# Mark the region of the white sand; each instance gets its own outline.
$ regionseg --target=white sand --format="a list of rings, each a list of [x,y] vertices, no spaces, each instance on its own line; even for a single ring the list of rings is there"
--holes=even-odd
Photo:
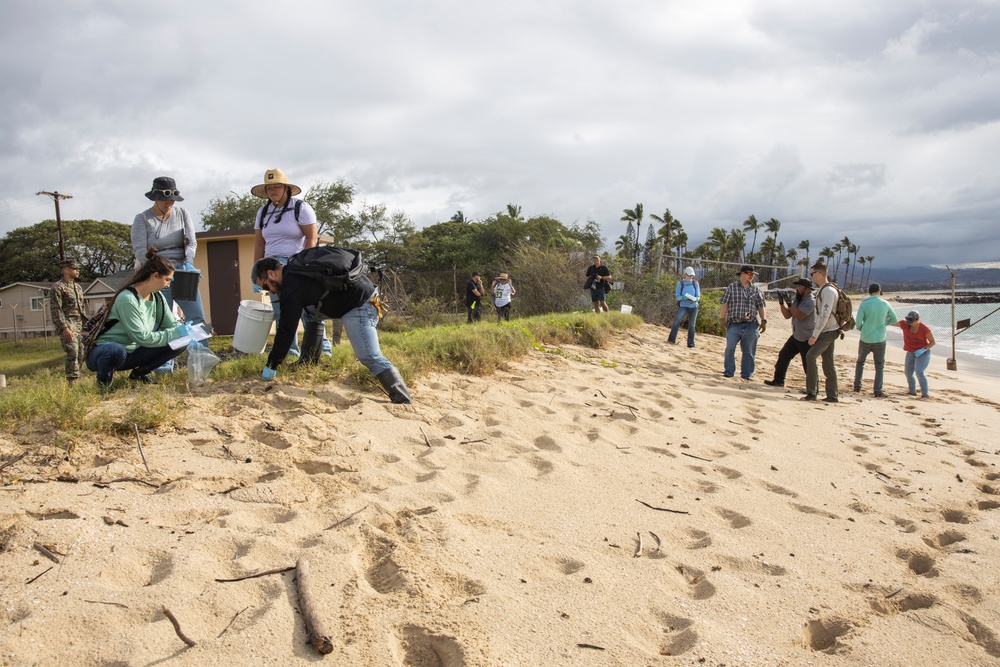
[[[776,326],[762,340],[754,383],[721,378],[723,340],[700,335],[696,349],[666,344],[666,329],[647,326],[616,337],[606,351],[565,346],[565,356],[535,352],[492,378],[440,374],[413,383],[414,407],[399,406],[341,384],[310,388],[279,384],[269,393],[259,381],[207,385],[186,399],[190,427],[141,434],[152,474],[146,473],[133,440],[79,443],[69,463],[49,446],[0,472],[0,665],[310,665],[320,658],[307,644],[293,572],[222,584],[214,580],[309,561],[318,610],[335,647],[326,664],[351,665],[995,665],[1000,663],[1000,447],[996,443],[1000,394],[996,380],[944,371],[944,354],[931,372],[931,400],[907,398],[898,356],[887,370],[888,399],[871,398],[872,366],[866,370],[866,396],[850,393],[856,341],[842,342],[839,369],[842,404],[800,403],[801,370],[794,366],[784,391],[763,386],[787,330]],[[186,648],[160,610],[165,604],[198,646]],[[0,463],[23,451],[25,439],[0,438]],[[36,541],[64,554],[57,566],[31,547]],[[155,482],[158,489],[134,482],[93,483],[131,477]],[[79,483],[54,481],[61,472]]]

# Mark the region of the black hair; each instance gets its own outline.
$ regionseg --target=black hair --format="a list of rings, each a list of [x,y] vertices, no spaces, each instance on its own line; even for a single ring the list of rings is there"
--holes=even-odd
[[[146,255],[147,261],[135,271],[131,278],[114,294],[109,303],[113,304],[120,293],[130,288],[136,284],[145,281],[155,273],[161,275],[170,275],[174,273],[175,268],[171,260],[157,254],[159,250],[153,246],[149,246]]]
[[[255,262],[251,271],[251,282],[257,285],[257,281],[269,271],[275,271],[283,265],[274,257],[263,257]]]

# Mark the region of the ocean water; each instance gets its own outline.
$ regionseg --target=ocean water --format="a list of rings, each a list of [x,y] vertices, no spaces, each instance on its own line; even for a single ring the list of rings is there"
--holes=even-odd
[[[981,318],[986,318],[966,330],[958,332],[955,338],[955,350],[994,361],[1000,361],[1000,311],[989,314],[1000,307],[1000,303],[981,303],[979,304],[955,304],[955,322],[968,318],[974,323]],[[949,357],[952,349],[952,313],[950,304],[914,304],[891,301],[894,310],[901,319],[911,310],[917,310],[920,314],[920,320],[930,327],[937,343],[937,349],[943,353],[946,349]],[[890,328],[887,332],[887,342],[902,344],[902,332],[897,328]]]

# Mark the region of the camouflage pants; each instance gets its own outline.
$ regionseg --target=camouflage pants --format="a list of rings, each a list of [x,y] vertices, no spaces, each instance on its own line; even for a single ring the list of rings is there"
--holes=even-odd
[[[72,333],[72,338],[71,342],[67,343],[62,332],[59,335],[62,347],[66,355],[65,366],[65,374],[67,379],[75,379],[79,378],[81,365],[84,364],[82,338],[82,324],[75,323],[70,326]]]

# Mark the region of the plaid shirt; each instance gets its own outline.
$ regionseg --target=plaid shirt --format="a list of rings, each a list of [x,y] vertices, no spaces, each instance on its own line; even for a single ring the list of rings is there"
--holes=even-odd
[[[739,280],[728,285],[719,303],[727,305],[727,324],[734,323],[753,322],[757,320],[758,310],[765,307],[765,301],[760,291],[755,284],[751,283],[745,289]],[[747,314],[751,315],[749,320],[744,319]]]

